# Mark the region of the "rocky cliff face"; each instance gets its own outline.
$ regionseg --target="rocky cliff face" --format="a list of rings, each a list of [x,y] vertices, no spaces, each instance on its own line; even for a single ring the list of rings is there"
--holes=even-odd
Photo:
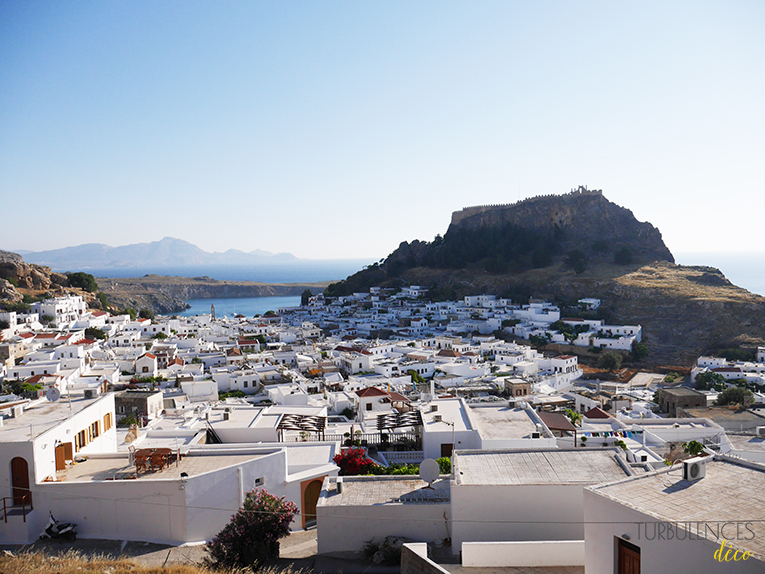
[[[416,241],[404,242],[379,265],[375,264],[330,287],[329,295],[342,295],[364,290],[373,285],[393,285],[410,271],[419,267],[457,272],[467,270],[477,273],[484,271],[498,275],[521,274],[533,269],[555,268],[561,261],[579,272],[614,263],[629,265],[659,261],[674,262],[674,258],[662,239],[660,232],[650,224],[637,221],[631,211],[607,200],[600,191],[591,191],[581,188],[565,195],[538,197],[507,205],[470,207],[454,213],[447,233],[431,242]]]
[[[567,195],[530,198],[512,205],[473,208],[467,208],[453,214],[450,231],[460,228],[476,230],[498,227],[509,224],[533,231],[554,233],[561,247],[561,252],[579,250],[591,258],[601,255],[606,257],[621,248],[629,249],[635,262],[665,261],[674,262],[674,258],[664,243],[658,229],[646,222],[639,222],[630,210],[619,206],[605,198],[599,191],[593,192],[581,188]]]
[[[49,267],[26,263],[20,255],[5,251],[0,251],[0,299],[15,302],[22,300],[22,296],[16,288],[34,291],[61,291],[63,287],[68,286],[68,278],[63,274],[52,272]]]

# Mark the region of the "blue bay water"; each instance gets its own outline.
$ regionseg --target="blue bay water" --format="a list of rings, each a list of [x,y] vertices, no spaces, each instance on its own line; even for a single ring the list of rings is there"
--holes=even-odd
[[[373,262],[366,259],[355,259],[339,260],[300,260],[295,262],[275,264],[262,264],[246,266],[230,265],[203,265],[171,267],[140,267],[81,268],[76,270],[90,273],[97,277],[117,278],[126,277],[139,277],[149,274],[188,277],[207,276],[218,280],[241,281],[255,281],[269,283],[293,283],[327,281],[338,281],[351,275]],[[54,268],[55,272],[67,270]]]
[[[278,312],[279,307],[295,307],[300,305],[301,297],[297,296],[277,296],[242,298],[227,298],[197,299],[185,301],[192,307],[175,315],[190,316],[201,314],[209,314],[211,310],[211,305],[215,305],[216,317],[222,317],[226,315],[241,314],[247,317],[251,317],[257,314],[262,315],[271,310]]]

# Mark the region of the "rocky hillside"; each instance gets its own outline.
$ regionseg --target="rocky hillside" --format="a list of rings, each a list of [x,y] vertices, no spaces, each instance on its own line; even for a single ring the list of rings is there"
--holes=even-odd
[[[617,252],[627,249],[633,262],[646,262],[660,260],[674,262],[674,258],[664,243],[659,230],[647,222],[639,222],[630,210],[615,204],[606,199],[600,190],[591,191],[581,187],[566,195],[533,197],[510,205],[500,206],[483,206],[467,208],[453,214],[452,222],[446,234],[469,231],[483,231],[509,226],[553,236],[562,254],[577,250],[583,253],[588,260],[608,261]]]
[[[424,268],[442,271],[448,274],[468,270],[473,273],[522,274],[530,270],[557,268],[560,263],[580,274],[587,270],[614,264],[625,266],[656,261],[674,262],[674,258],[662,240],[660,232],[650,224],[637,221],[632,212],[609,201],[600,192],[581,188],[566,195],[537,197],[508,205],[470,207],[454,213],[451,224],[443,237],[438,236],[431,242],[418,241],[404,242],[380,264],[375,264],[329,287],[328,294],[345,295],[377,285],[397,286],[412,269]]]
[[[63,274],[52,272],[49,267],[24,262],[22,257],[18,254],[0,250],[0,301],[19,302],[23,300],[23,291],[34,292],[45,292],[62,293],[64,288],[69,284],[67,276]]]
[[[655,226],[637,221],[631,211],[609,202],[601,193],[579,190],[567,195],[534,198],[509,206],[483,206],[455,212],[445,237],[429,242],[404,243],[380,264],[356,273],[342,282],[330,285],[325,293],[332,295],[364,290],[373,285],[399,287],[403,284],[427,285],[435,299],[458,298],[468,294],[491,293],[523,302],[531,297],[570,302],[586,296],[602,299],[604,316],[614,323],[643,325],[652,363],[689,365],[703,351],[726,346],[765,344],[765,298],[732,285],[719,270],[709,267],[678,267]]]
[[[98,278],[99,289],[106,294],[111,305],[119,307],[148,308],[160,313],[173,313],[189,307],[183,300],[194,299],[230,298],[301,295],[305,289],[309,289],[314,293],[319,293],[327,286],[328,282],[291,284],[272,284],[256,282],[243,282],[221,281],[206,277],[189,278],[154,275],[147,275],[140,278]]]

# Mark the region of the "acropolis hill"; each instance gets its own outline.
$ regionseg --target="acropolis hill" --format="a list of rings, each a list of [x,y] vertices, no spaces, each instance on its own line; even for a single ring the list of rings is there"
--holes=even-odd
[[[373,285],[394,286],[410,283],[430,287],[434,295],[448,298],[483,292],[519,299],[530,297],[569,300],[590,296],[601,298],[610,320],[626,324],[643,324],[651,349],[652,363],[689,364],[700,353],[716,346],[765,343],[765,299],[730,283],[718,269],[675,265],[673,255],[663,242],[660,231],[648,222],[639,222],[629,210],[608,200],[601,191],[580,187],[564,195],[538,196],[510,204],[473,206],[454,212],[447,232],[433,241],[404,242],[379,265],[374,265],[328,288],[328,294],[353,293]]]

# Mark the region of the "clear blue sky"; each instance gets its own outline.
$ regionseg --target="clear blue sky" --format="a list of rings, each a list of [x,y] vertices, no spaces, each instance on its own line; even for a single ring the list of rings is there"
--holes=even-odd
[[[451,212],[467,205],[508,202],[538,194],[561,193],[585,183],[659,228],[672,251],[762,250],[762,219],[765,208],[765,8],[764,2],[210,2],[34,2],[5,0],[0,11],[0,249],[44,250],[91,242],[119,245],[177,236],[212,252],[229,249],[285,251],[307,258],[384,257],[403,240],[428,239],[446,230]]]

